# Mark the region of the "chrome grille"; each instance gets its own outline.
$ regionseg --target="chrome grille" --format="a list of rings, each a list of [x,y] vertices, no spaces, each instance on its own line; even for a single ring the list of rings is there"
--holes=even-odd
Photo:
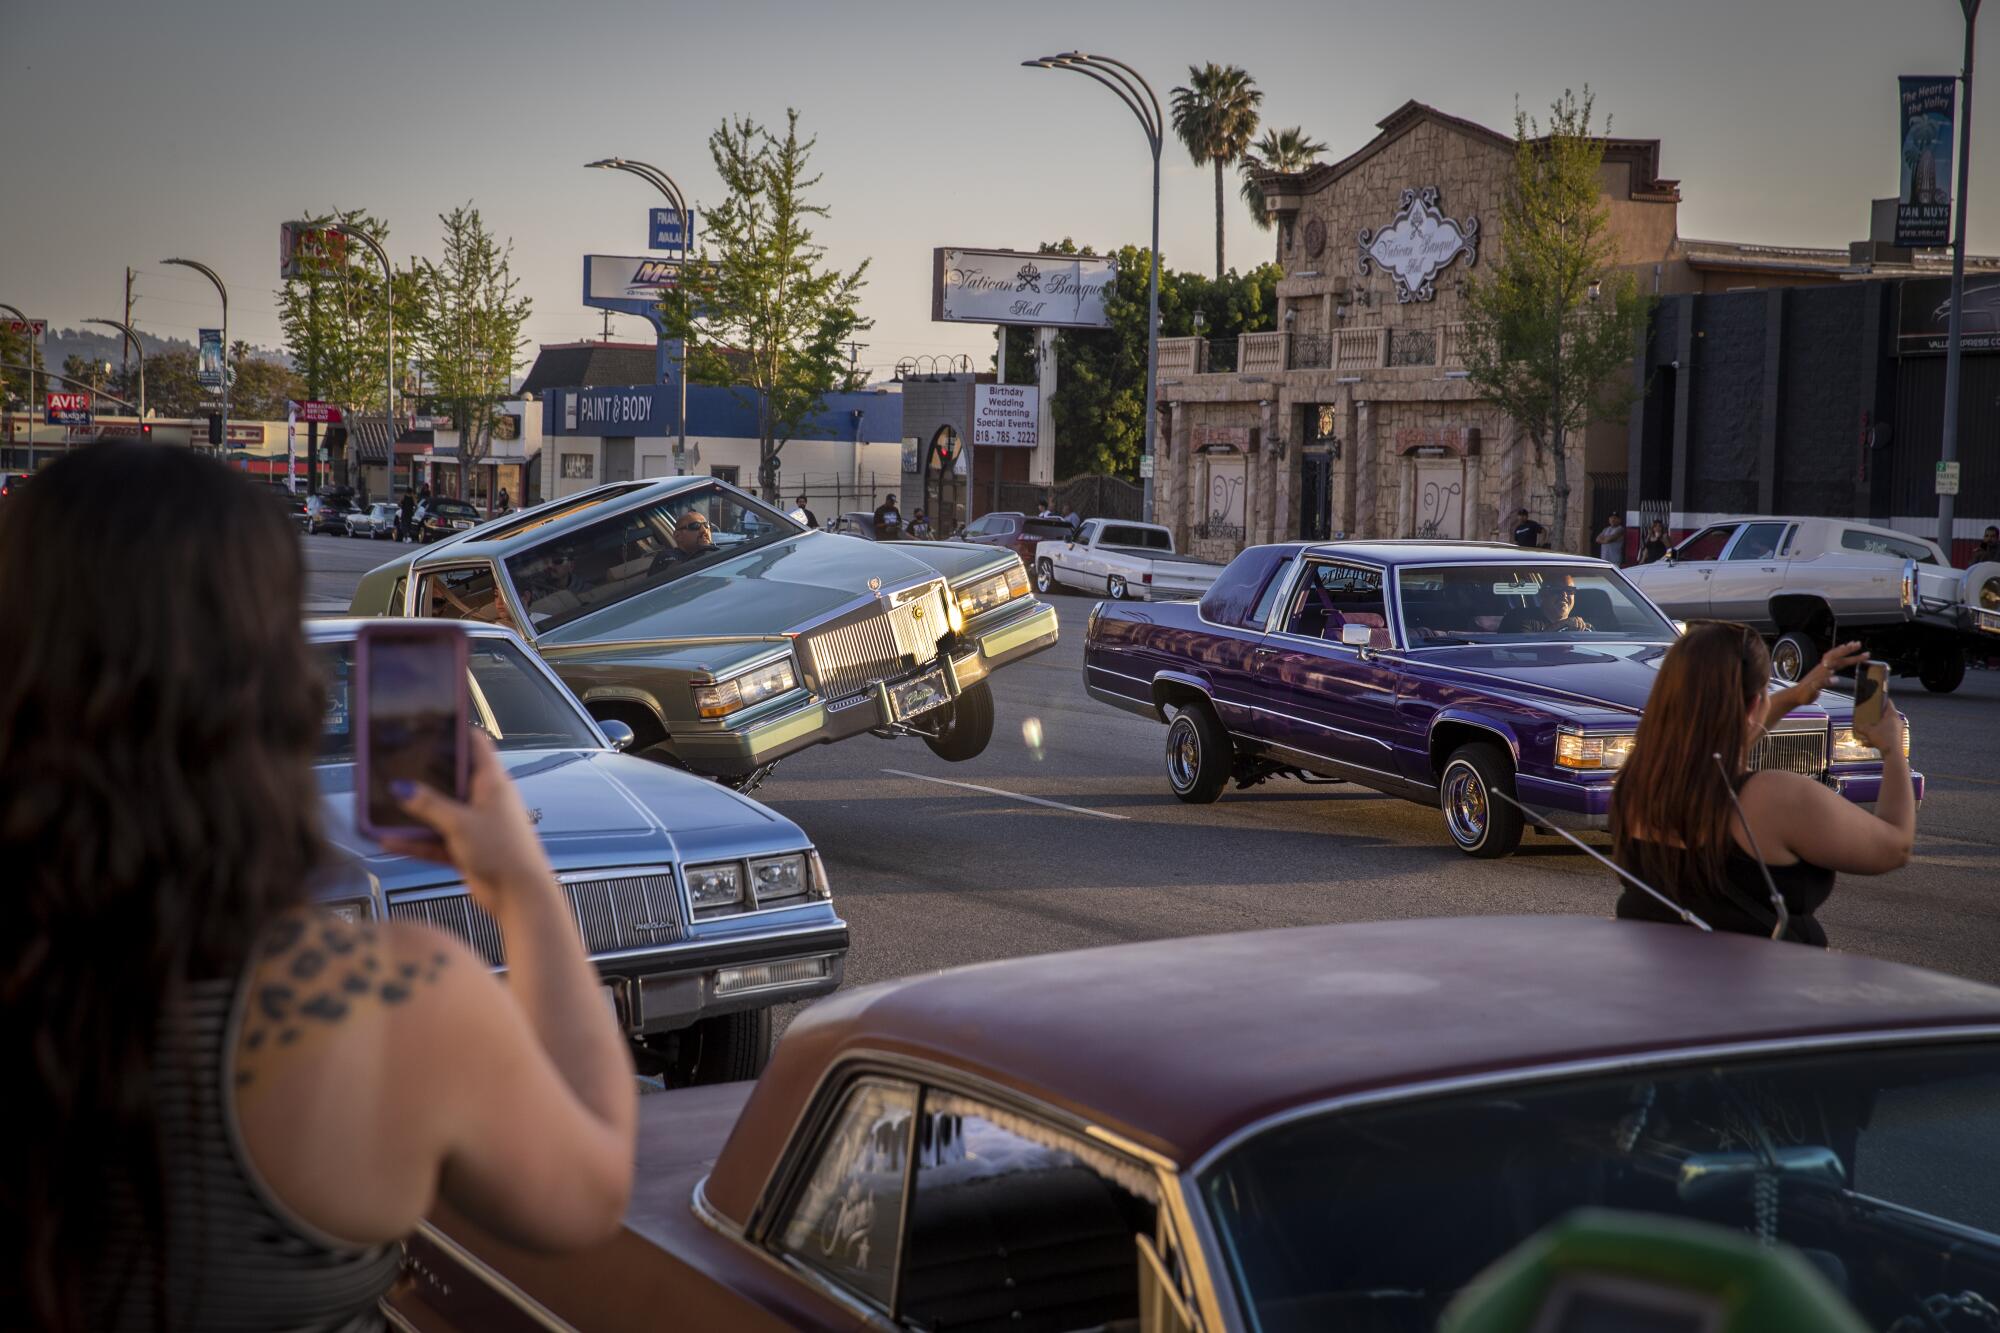
[[[876,680],[891,678],[937,658],[937,639],[946,632],[940,585],[930,585],[906,596],[902,604],[879,609],[859,620],[809,634],[802,639],[805,659],[820,695],[834,699],[864,689]]]
[[[676,882],[669,871],[652,874],[571,880],[563,885],[582,939],[591,955],[676,942],[686,937],[687,927]],[[503,941],[497,923],[464,892],[431,897],[392,900],[389,905],[390,918],[420,921],[458,935],[497,967],[504,961]]]
[[[1758,770],[1771,769],[1802,774],[1816,779],[1823,777],[1828,768],[1827,737],[1824,731],[1767,733],[1758,740],[1751,758],[1751,767]]]

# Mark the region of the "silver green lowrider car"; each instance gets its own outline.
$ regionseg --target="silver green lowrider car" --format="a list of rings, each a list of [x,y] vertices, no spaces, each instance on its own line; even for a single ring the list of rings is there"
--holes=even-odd
[[[637,751],[749,789],[787,754],[862,733],[920,736],[942,758],[962,762],[984,751],[995,723],[988,674],[1057,642],[1056,612],[1032,597],[1026,570],[1013,552],[947,542],[877,543],[810,530],[732,486],[710,478],[681,477],[606,486],[537,507],[391,561],[363,577],[352,602],[353,614],[439,616],[505,625],[523,634],[597,719],[630,725]]]

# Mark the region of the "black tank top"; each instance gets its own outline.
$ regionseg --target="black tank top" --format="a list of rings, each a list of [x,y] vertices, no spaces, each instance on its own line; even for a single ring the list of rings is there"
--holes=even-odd
[[[124,1330],[214,1330],[221,1333],[281,1329],[312,1333],[359,1333],[384,1327],[377,1303],[397,1276],[401,1249],[394,1244],[356,1247],[326,1235],[292,1214],[267,1188],[244,1149],[235,1113],[234,1068],[243,986],[233,979],[191,984],[183,1002],[162,1019],[155,1085],[164,1157],[168,1230],[163,1288],[140,1242],[142,1222],[135,1202],[120,1207],[108,1238],[105,1271],[91,1286],[99,1305],[91,1312],[90,1328]],[[157,1299],[163,1289],[168,1309],[159,1319]]]
[[[1677,894],[1670,885],[1654,885],[1716,929],[1769,937],[1777,919],[1759,861],[1733,846],[1723,866],[1728,893],[1717,894],[1704,890]],[[1827,936],[1813,914],[1831,896],[1836,872],[1802,860],[1790,864],[1768,866],[1771,878],[1786,906],[1790,920],[1785,939],[1826,948]],[[1675,923],[1681,919],[1651,896],[1627,884],[1616,905],[1618,918]]]

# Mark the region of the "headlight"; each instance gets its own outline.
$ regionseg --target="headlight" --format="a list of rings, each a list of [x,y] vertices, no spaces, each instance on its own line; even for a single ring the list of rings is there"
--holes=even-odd
[[[953,589],[952,595],[960,612],[967,620],[1028,593],[1029,583],[1025,568],[1017,559],[1009,569],[974,581]]]
[[[797,678],[792,662],[789,658],[755,668],[711,685],[697,685],[693,691],[697,714],[703,718],[717,718],[796,688]]]
[[[742,864],[735,862],[687,867],[686,874],[693,914],[698,918],[715,916],[741,911],[744,907],[744,885]]]
[[[1589,735],[1565,728],[1557,733],[1556,762],[1560,767],[1583,770],[1617,770],[1630,756],[1635,738],[1634,734]]]
[[[373,906],[369,899],[362,898],[336,901],[321,904],[323,909],[332,915],[350,924],[360,924],[371,920],[373,916]]]
[[[1851,728],[1838,728],[1833,732],[1832,761],[1836,763],[1855,763],[1879,761],[1881,757],[1880,751],[1869,745]],[[1903,745],[1904,758],[1908,758],[1910,751],[1910,737],[1907,717],[1904,724]]]
[[[749,863],[756,901],[759,906],[803,896],[812,888],[812,878],[806,855],[801,853],[755,860]]]

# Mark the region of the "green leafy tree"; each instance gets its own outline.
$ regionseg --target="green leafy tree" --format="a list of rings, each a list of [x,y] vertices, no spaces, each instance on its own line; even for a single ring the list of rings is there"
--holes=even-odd
[[[1257,142],[1248,149],[1241,162],[1240,196],[1251,211],[1254,223],[1262,230],[1272,230],[1273,224],[1264,207],[1264,193],[1256,178],[1259,172],[1296,173],[1314,165],[1327,148],[1325,143],[1311,138],[1300,126],[1293,126],[1281,130],[1267,127]]]
[[[1117,275],[1106,295],[1109,330],[1060,330],[1054,343],[1058,369],[1057,388],[1049,403],[1055,435],[1055,465],[1058,478],[1099,473],[1135,478],[1143,445],[1148,251],[1127,245],[1116,252]],[[1269,330],[1275,326],[1277,284],[1284,274],[1277,264],[1265,264],[1242,276],[1231,272],[1218,281],[1203,274],[1162,270],[1160,305],[1163,337],[1192,336],[1200,313],[1200,331],[1213,339]],[[1009,381],[1028,382],[1039,372],[1032,329],[1010,327],[1008,349]],[[1067,239],[1038,247],[1041,253],[1071,255],[1096,253]]]
[[[523,330],[531,308],[530,299],[516,295],[518,283],[510,269],[511,243],[501,244],[486,230],[478,210],[469,203],[439,217],[445,228],[443,255],[439,262],[424,261],[419,267],[420,300],[412,335],[427,383],[427,398],[449,415],[460,434],[461,455],[471,461],[485,457],[490,448],[498,404],[508,395],[526,343]]]
[[[760,439],[760,486],[765,500],[777,502],[781,452],[793,434],[822,410],[826,394],[845,382],[849,366],[842,342],[873,323],[860,317],[858,305],[868,261],[845,273],[825,263],[825,248],[815,241],[810,222],[828,211],[808,198],[822,177],[807,174],[815,139],[799,139],[797,110],[788,110],[786,132],[780,137],[747,117],[726,119],[710,137],[711,158],[727,192],[720,206],[701,209],[705,235],[703,259],[687,266],[679,295],[660,306],[661,323],[671,337],[687,338],[690,381],[728,387],[756,413]]]
[[[239,340],[231,348],[231,366],[235,377],[231,391],[231,414],[233,419],[266,420],[281,420],[286,417],[288,402],[302,401],[306,396],[302,377],[291,367],[281,361],[252,356],[249,344]]]
[[[1466,293],[1468,379],[1504,410],[1534,442],[1537,457],[1552,450],[1555,542],[1569,541],[1570,438],[1592,419],[1616,418],[1637,395],[1627,372],[1653,305],[1630,272],[1613,272],[1616,253],[1599,177],[1605,142],[1591,133],[1594,100],[1587,86],[1581,98],[1567,90],[1552,104],[1547,131],[1517,109],[1514,175],[1502,205],[1501,254],[1483,273],[1470,278]]]
[[[33,367],[36,393],[45,392],[47,387],[44,377],[46,369],[41,340],[24,333],[13,333],[0,326],[0,401],[10,409],[39,413],[40,403],[28,403],[30,373],[28,368]]]
[[[1212,164],[1214,172],[1216,242],[1215,247],[1215,277],[1219,281],[1224,275],[1225,172],[1241,160],[1257,131],[1262,93],[1242,68],[1212,64],[1201,67],[1189,66],[1190,84],[1176,87],[1171,92],[1173,127],[1196,165]]]

